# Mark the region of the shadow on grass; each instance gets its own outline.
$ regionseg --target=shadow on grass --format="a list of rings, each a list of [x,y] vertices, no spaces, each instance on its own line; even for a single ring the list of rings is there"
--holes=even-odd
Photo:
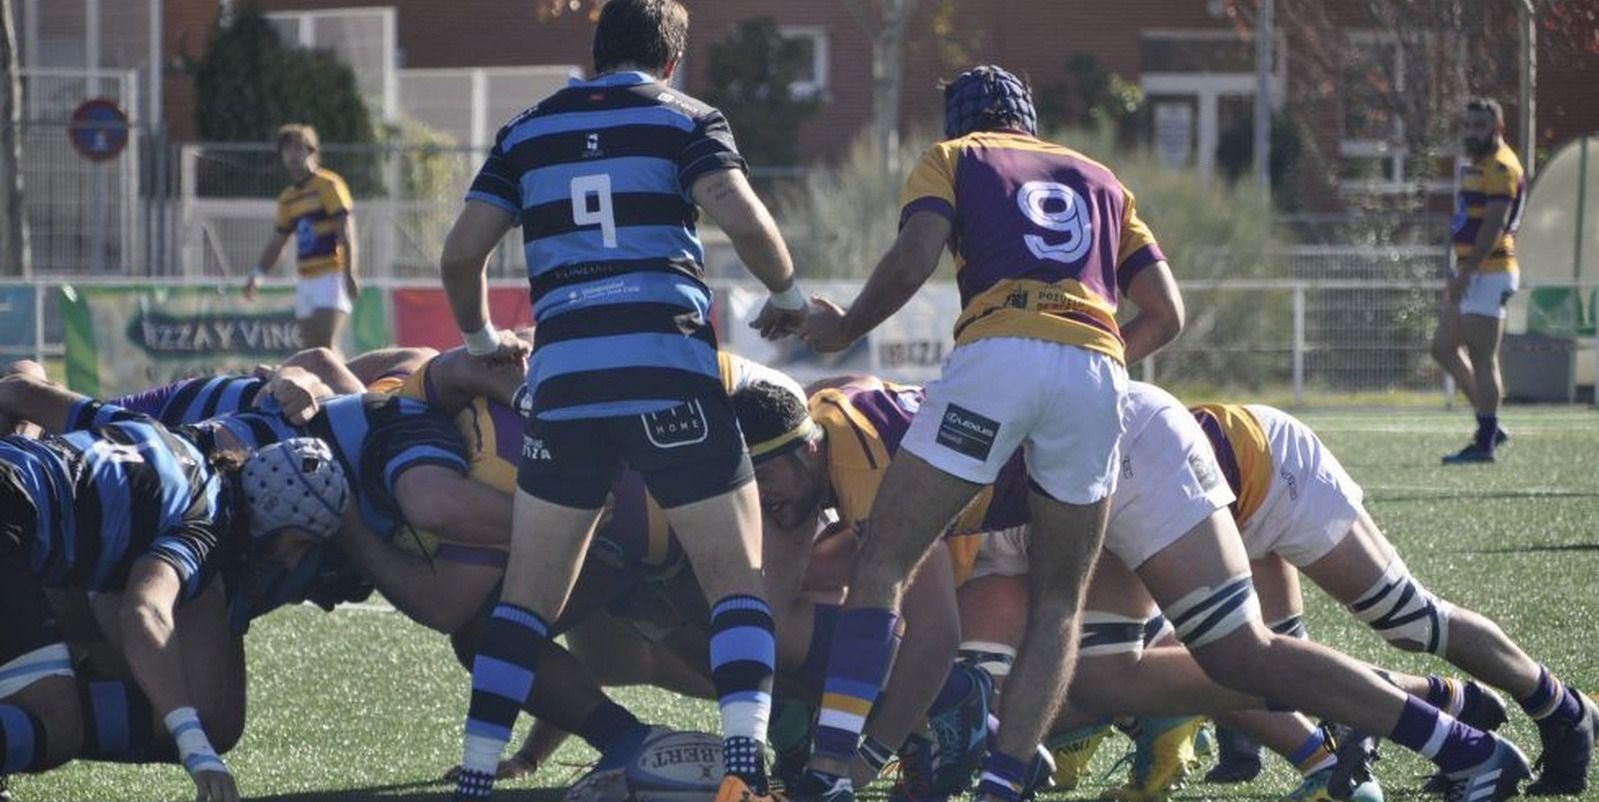
[[[1534,545],[1464,550],[1469,553],[1498,554],[1515,554],[1545,552],[1557,553],[1584,552],[1599,552],[1599,543],[1578,543],[1574,544],[1558,544]]]
[[[366,800],[381,802],[450,802],[453,797],[453,785],[437,782],[423,782],[419,781],[369,787],[251,797],[252,800],[279,802],[362,802]],[[561,802],[566,792],[565,788],[516,788],[513,784],[495,788],[494,799],[503,802]]]

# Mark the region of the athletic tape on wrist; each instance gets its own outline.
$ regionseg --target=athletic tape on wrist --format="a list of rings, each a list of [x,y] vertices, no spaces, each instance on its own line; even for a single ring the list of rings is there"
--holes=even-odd
[[[773,306],[786,311],[796,311],[804,309],[807,304],[807,300],[796,281],[788,289],[778,293],[772,293],[769,300]]]
[[[499,349],[499,340],[498,333],[491,322],[486,322],[483,328],[475,332],[464,333],[465,344],[469,354],[476,356],[483,356],[492,354]]]

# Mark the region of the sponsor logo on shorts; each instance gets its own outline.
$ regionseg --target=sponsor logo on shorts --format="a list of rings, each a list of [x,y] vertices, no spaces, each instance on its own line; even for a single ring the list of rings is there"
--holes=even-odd
[[[987,462],[1000,427],[1000,423],[955,404],[949,404],[944,411],[936,437],[937,443],[956,452],[980,461]]]
[[[696,400],[663,411],[641,415],[647,437],[656,448],[672,448],[702,443],[708,439],[709,427],[701,404]]]
[[[1191,470],[1203,490],[1210,491],[1221,485],[1222,481],[1219,467],[1213,458],[1207,454],[1195,452],[1189,454],[1188,459]]]
[[[1299,484],[1295,475],[1285,467],[1279,474],[1285,484],[1291,501],[1296,501],[1299,497]]]
[[[1121,460],[1121,477],[1124,479],[1132,479],[1134,472],[1131,457],[1124,455]]]
[[[522,459],[532,461],[552,461],[552,456],[543,439],[524,435],[522,450]]]

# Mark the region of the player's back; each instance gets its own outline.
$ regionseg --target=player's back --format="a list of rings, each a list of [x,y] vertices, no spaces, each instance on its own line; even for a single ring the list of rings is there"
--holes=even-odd
[[[47,585],[72,585],[98,591],[121,589],[135,554],[158,553],[176,564],[189,593],[200,583],[188,581],[200,573],[206,552],[218,545],[216,533],[226,531],[230,520],[222,500],[223,487],[197,445],[150,419],[107,404],[85,403],[74,409],[67,419],[72,431],[38,440],[9,437],[0,442],[0,458],[24,469],[20,475],[37,517],[30,556],[34,571]],[[172,536],[181,529],[191,536],[182,542]]]
[[[675,405],[687,389],[714,392],[718,379],[715,336],[709,325],[711,294],[702,281],[704,253],[695,226],[697,211],[689,192],[698,178],[713,170],[743,167],[722,114],[642,73],[612,73],[560,90],[506,125],[467,197],[510,211],[522,226],[534,314],[539,326],[528,378],[538,415],[546,419],[600,417],[656,411]]]
[[[1119,294],[1137,272],[1165,258],[1136,212],[1134,198],[1109,168],[1069,148],[1019,132],[981,131],[933,145],[908,180],[902,200],[902,220],[925,210],[949,218],[963,311],[954,330],[958,344],[995,336],[1024,337],[1081,346],[1122,359],[1122,343],[1115,316]]]
[[[266,380],[251,376],[225,375],[182,379],[137,393],[108,400],[110,404],[121,407],[135,413],[147,415],[168,426],[191,424],[217,416],[242,411],[251,407],[256,396],[267,384]]]

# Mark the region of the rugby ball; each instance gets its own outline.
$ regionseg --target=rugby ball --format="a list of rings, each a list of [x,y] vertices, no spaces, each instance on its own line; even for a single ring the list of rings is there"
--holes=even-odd
[[[721,737],[706,733],[659,729],[647,736],[637,756],[626,768],[626,781],[632,802],[709,802],[714,799],[724,775],[723,746]]]

